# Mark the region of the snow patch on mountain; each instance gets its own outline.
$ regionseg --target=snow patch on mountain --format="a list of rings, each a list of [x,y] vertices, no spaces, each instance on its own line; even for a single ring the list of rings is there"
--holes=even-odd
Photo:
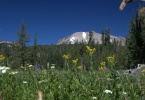
[[[74,44],[76,39],[75,37],[71,37],[70,40],[71,44]]]

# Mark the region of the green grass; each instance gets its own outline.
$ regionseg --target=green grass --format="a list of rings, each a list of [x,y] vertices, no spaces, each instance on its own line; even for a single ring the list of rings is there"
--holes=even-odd
[[[114,77],[110,76],[109,75],[110,80],[107,80],[106,74],[107,76],[108,72],[111,76],[111,71],[94,71],[90,72],[84,71],[73,72],[69,71],[58,71],[52,70],[48,72],[42,71],[41,70],[39,74],[37,74],[31,71],[18,72],[20,73],[13,75],[8,74],[10,73],[0,74],[0,84],[1,82],[0,88],[0,92],[2,92],[3,98],[3,100],[37,100],[37,91],[39,90],[43,92],[43,100],[93,100],[93,97],[95,97],[99,100],[144,100],[145,98],[143,98],[145,92],[145,88],[144,84],[145,80],[142,74],[142,78],[138,82],[134,79],[127,75],[122,75],[115,79]],[[106,90],[111,90],[113,94],[109,93],[105,93],[104,91]],[[28,83],[23,83],[23,82],[27,82]],[[125,93],[127,94],[122,94]]]

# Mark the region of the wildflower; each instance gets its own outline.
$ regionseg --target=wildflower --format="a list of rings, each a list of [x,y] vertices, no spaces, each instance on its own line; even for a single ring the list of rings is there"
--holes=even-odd
[[[106,74],[107,79],[110,75],[109,72],[108,74]]]
[[[51,66],[51,69],[54,69],[55,67],[56,66]]]
[[[112,94],[112,91],[110,90],[105,90],[104,92],[108,94],[108,93]]]
[[[113,80],[114,79],[107,78],[107,81]]]
[[[96,50],[94,47],[92,50],[91,48],[90,54],[93,54]]]
[[[99,67],[98,65],[98,69],[100,70],[103,70],[105,66],[106,62],[101,62]]]
[[[0,61],[3,61],[5,58],[3,55],[0,55]]]
[[[106,57],[108,58],[106,59],[110,62],[113,62],[115,58],[114,54],[113,56]]]
[[[2,73],[6,73],[6,71],[8,70],[4,69],[3,68]]]
[[[99,69],[100,71],[104,69],[103,68],[102,66],[99,66]]]
[[[70,58],[69,53],[68,55],[64,54],[63,57],[66,61],[67,60]]]
[[[97,100],[97,97],[92,97],[93,100]]]
[[[71,61],[75,64],[78,62],[78,59],[76,59]]]
[[[55,68],[55,64],[51,64],[51,69],[54,69]]]
[[[89,45],[88,47],[87,45],[86,47],[89,52],[90,48]]]
[[[9,67],[5,67],[6,71],[7,70],[11,69]]]
[[[0,67],[0,69],[2,72],[3,73],[7,73],[5,72],[11,68],[7,67],[3,66],[4,67]]]
[[[37,83],[44,83],[48,81],[46,80],[42,80]]]
[[[12,72],[8,74],[14,74],[12,75],[19,73],[17,72]]]
[[[26,82],[28,81],[23,81],[24,84],[28,83]]]
[[[82,70],[83,67],[81,66],[76,67],[80,70]]]
[[[5,69],[5,67],[0,67],[0,71],[1,70]]]
[[[124,95],[128,94],[127,93],[123,91],[122,94]]]
[[[106,63],[107,62],[101,62],[100,65],[104,67]]]
[[[30,68],[34,66],[32,65],[27,66]]]
[[[86,49],[86,51],[91,55],[97,50],[94,48],[92,49],[88,46],[86,46],[87,51]]]
[[[140,71],[143,73],[145,73],[145,70]]]
[[[21,69],[24,69],[24,66],[20,66]]]
[[[24,69],[25,70],[27,70],[26,66]]]

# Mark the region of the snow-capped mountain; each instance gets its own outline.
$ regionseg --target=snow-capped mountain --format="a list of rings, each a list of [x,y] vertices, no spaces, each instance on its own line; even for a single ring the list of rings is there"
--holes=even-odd
[[[11,47],[13,43],[14,42],[6,41],[0,41],[0,44],[3,45],[8,46],[6,47]]]
[[[76,32],[71,35],[61,39],[58,41],[57,45],[65,43],[66,44],[70,43],[73,44],[76,42],[81,42],[88,43],[89,39],[89,32]],[[110,42],[113,42],[115,40],[119,42],[121,42],[122,45],[126,45],[125,44],[126,39],[125,38],[120,36],[120,37],[115,36],[111,35],[110,36]],[[102,43],[102,39],[101,41],[102,36],[103,35],[95,32],[92,33],[94,33],[93,36],[95,43],[103,44]]]
[[[0,43],[4,43],[11,44],[13,43],[9,41],[0,41]]]

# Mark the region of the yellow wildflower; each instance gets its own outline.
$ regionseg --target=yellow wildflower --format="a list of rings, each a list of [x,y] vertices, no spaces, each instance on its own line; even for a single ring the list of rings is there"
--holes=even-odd
[[[63,57],[65,60],[69,59],[70,57],[68,53],[68,55],[64,54]]]
[[[114,61],[115,57],[114,55],[112,56],[107,57],[107,60],[110,62]]]
[[[94,48],[92,49],[88,46],[86,46],[86,48],[87,50],[85,51],[89,52],[90,56],[91,55],[97,50]]]
[[[19,67],[23,69],[24,69],[24,66]]]
[[[0,55],[0,61],[3,61],[5,58],[3,55]]]
[[[81,66],[76,67],[80,70],[82,70],[83,67]]]
[[[106,77],[109,78],[110,74],[108,74],[110,73],[106,74]]]
[[[140,71],[143,73],[145,73],[145,70]]]
[[[86,46],[87,50],[89,51],[91,48],[88,46]]]
[[[106,63],[107,62],[101,62],[100,65],[104,67]]]
[[[100,66],[98,67],[100,71],[104,69],[102,68],[104,67]]]
[[[97,50],[94,48],[92,49],[90,49],[90,55],[91,55]]]
[[[78,62],[78,59],[76,59],[71,61],[75,64]]]
[[[100,70],[103,70],[105,66],[106,62],[101,62],[99,67],[98,65],[98,69]]]

